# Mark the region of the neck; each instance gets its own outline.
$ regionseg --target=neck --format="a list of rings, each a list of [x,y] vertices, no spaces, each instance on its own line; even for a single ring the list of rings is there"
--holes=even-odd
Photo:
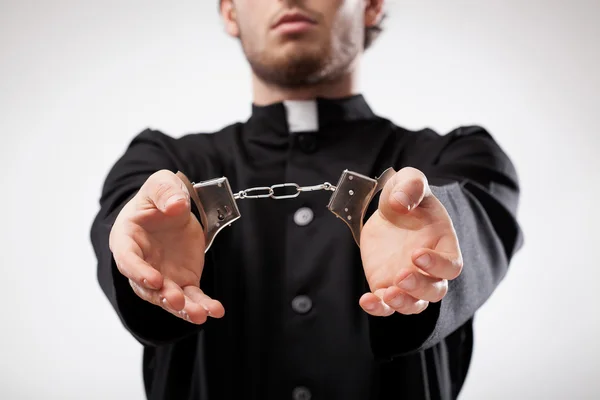
[[[253,101],[255,105],[267,105],[288,100],[311,100],[318,97],[325,98],[342,98],[357,94],[357,68],[349,68],[349,70],[334,80],[319,83],[314,85],[292,88],[283,87],[268,83],[261,79],[256,74],[252,73]]]

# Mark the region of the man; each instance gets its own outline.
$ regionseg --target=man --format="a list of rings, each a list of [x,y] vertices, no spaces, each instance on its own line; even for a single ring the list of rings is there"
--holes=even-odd
[[[137,136],[107,176],[91,236],[98,260],[98,280],[124,325],[144,347],[143,375],[148,399],[456,399],[466,377],[472,349],[474,314],[504,277],[513,254],[522,246],[522,235],[516,218],[519,190],[516,172],[508,157],[482,127],[460,127],[444,136],[430,130],[409,131],[375,115],[356,87],[357,69],[364,52],[377,33],[383,13],[383,0],[221,0],[220,10],[227,32],[240,40],[253,73],[252,117],[211,134],[192,134],[175,139],[158,131],[146,130]],[[391,166],[395,172],[367,209],[364,225],[355,243],[349,226],[326,208],[332,194],[331,190],[303,191],[295,197],[281,200],[270,198],[236,200],[242,217],[218,233],[205,255],[207,241],[190,191],[178,171],[195,183],[225,176],[234,191],[293,182],[303,187],[329,182],[336,184],[344,169],[374,178]]]

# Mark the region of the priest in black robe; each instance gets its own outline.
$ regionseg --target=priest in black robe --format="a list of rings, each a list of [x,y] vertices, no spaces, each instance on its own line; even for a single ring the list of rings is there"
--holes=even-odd
[[[176,138],[150,128],[135,136],[109,172],[102,189],[99,210],[90,232],[98,263],[98,281],[123,325],[144,347],[143,374],[147,399],[296,399],[456,399],[469,369],[473,342],[473,317],[506,275],[509,263],[524,241],[516,218],[519,196],[518,176],[510,159],[486,130],[478,126],[461,126],[443,135],[430,129],[410,131],[376,115],[356,87],[357,67],[364,52],[379,32],[384,0],[332,1],[221,0],[220,11],[228,34],[239,38],[253,74],[253,101],[249,120],[233,123],[217,132],[193,133]],[[303,187],[332,188],[345,170],[376,179],[389,167],[395,172],[367,207],[359,237],[355,237],[347,222],[327,209],[332,190],[307,190],[276,200],[273,185],[292,183],[282,189]],[[236,193],[249,188],[268,188],[267,195],[257,199],[237,197],[240,218],[217,234],[205,253],[208,244],[194,197],[179,172],[193,183],[224,177]]]

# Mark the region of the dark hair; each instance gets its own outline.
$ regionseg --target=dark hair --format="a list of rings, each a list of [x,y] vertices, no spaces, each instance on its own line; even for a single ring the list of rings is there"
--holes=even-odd
[[[369,48],[380,34],[383,30],[382,22],[387,17],[385,13],[377,24],[366,28],[365,33],[364,46],[365,50]]]

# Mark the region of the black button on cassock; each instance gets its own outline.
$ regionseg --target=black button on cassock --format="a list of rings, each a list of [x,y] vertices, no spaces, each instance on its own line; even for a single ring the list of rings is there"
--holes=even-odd
[[[314,214],[313,212],[310,208],[306,207],[302,207],[295,212],[294,217],[294,222],[299,226],[305,226],[309,224],[313,219],[314,218]]]
[[[297,142],[299,147],[303,152],[308,153],[314,153],[317,149],[317,140],[314,134],[299,134],[297,138]]]
[[[304,387],[297,387],[292,391],[292,396],[294,400],[310,400],[311,398],[311,393],[308,388]]]
[[[298,313],[303,314],[307,313],[308,312],[312,309],[312,300],[307,296],[303,295],[299,295],[292,300],[292,309]]]

